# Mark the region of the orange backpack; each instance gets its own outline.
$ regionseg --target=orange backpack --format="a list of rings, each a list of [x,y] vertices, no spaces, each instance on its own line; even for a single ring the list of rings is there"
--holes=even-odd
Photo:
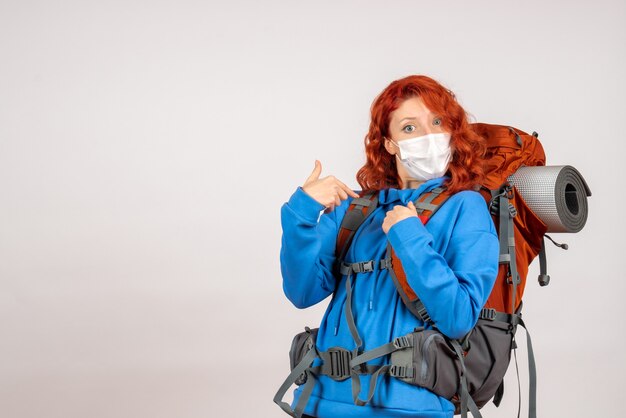
[[[539,282],[543,287],[549,283],[546,267],[544,237],[548,227],[529,207],[510,179],[523,166],[545,166],[545,155],[536,133],[530,135],[518,129],[506,126],[477,123],[470,127],[487,141],[487,163],[485,180],[475,188],[485,198],[497,229],[500,243],[499,271],[494,286],[474,328],[462,340],[451,339],[439,332],[419,298],[408,282],[400,260],[389,242],[385,259],[346,263],[344,259],[355,233],[378,206],[378,191],[369,191],[352,200],[340,226],[336,244],[337,275],[346,276],[346,310],[347,322],[357,347],[351,351],[334,346],[322,353],[315,344],[317,329],[308,329],[295,336],[290,350],[291,372],[274,397],[274,402],[290,415],[300,417],[315,385],[315,375],[327,375],[339,381],[351,378],[354,403],[365,406],[372,398],[379,375],[386,374],[410,384],[423,387],[453,402],[463,418],[467,417],[468,409],[475,417],[481,417],[479,409],[491,399],[498,407],[504,391],[503,379],[510,362],[511,352],[516,348],[515,335],[518,324],[526,328],[521,316],[522,300],[529,265],[538,254],[540,262]],[[361,341],[351,310],[351,274],[373,271],[375,263],[388,270],[404,305],[427,325],[386,344],[364,352],[360,351]],[[451,194],[441,185],[423,194],[414,203],[419,217],[425,225]],[[536,418],[536,372],[531,340],[526,331],[529,369],[529,418]],[[294,410],[281,399],[293,383],[305,386]],[[361,375],[370,375],[369,392],[364,401],[360,397]],[[369,361],[390,355],[388,364],[374,365]],[[580,184],[589,196],[590,192],[584,181]],[[313,366],[314,359],[322,359],[321,365]],[[555,244],[565,249],[567,245]]]
[[[522,166],[545,166],[545,153],[536,133],[530,135],[518,129],[506,126],[477,123],[471,125],[472,129],[487,141],[487,159],[486,176],[482,184],[476,188],[483,196],[488,204],[495,223],[500,241],[500,266],[493,289],[482,311],[477,326],[459,344],[464,354],[456,357],[454,351],[449,350],[448,369],[440,371],[439,381],[458,380],[458,384],[445,383],[427,388],[454,401],[458,411],[465,416],[468,407],[475,416],[480,416],[478,410],[493,397],[496,405],[500,403],[503,393],[503,378],[510,361],[511,350],[516,348],[514,337],[517,325],[524,325],[521,316],[522,299],[529,265],[537,255],[541,253],[541,267],[540,284],[545,285],[550,280],[545,271],[545,256],[543,239],[547,226],[526,204],[517,190],[507,179]],[[336,248],[338,263],[342,263],[356,230],[376,207],[378,202],[377,191],[369,191],[351,202],[340,228]],[[390,274],[405,305],[414,315],[436,328],[415,291],[410,287],[400,261],[389,243],[387,250],[391,259]],[[415,203],[419,217],[425,224],[451,195],[443,187],[439,187],[421,195]],[[536,374],[531,341],[527,332],[530,375],[529,417],[536,417]],[[353,359],[349,366],[354,367],[364,365],[363,361]],[[405,378],[408,383],[416,384],[411,378]],[[368,362],[372,356],[366,356]],[[449,347],[453,342],[447,341]]]

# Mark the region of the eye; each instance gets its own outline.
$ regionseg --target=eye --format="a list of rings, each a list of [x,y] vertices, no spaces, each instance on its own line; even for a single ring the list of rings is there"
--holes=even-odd
[[[433,125],[438,126],[439,126],[443,123],[442,122],[441,118],[435,118],[433,121]]]
[[[401,130],[406,133],[411,133],[415,131],[415,126],[411,125],[407,125]]]

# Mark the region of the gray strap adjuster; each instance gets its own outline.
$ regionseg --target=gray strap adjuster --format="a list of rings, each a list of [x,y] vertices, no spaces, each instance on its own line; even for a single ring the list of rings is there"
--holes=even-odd
[[[390,258],[384,258],[386,259],[382,259],[381,258],[379,267],[382,271],[384,269],[388,269],[392,268],[392,259]]]
[[[405,335],[406,336],[401,336],[394,339],[393,344],[397,349],[401,349],[411,347],[412,343],[410,339]]]
[[[413,367],[405,366],[392,365],[389,369],[389,374],[394,377],[399,378],[407,378],[412,379],[415,375],[415,371]]]
[[[479,318],[488,320],[492,321],[495,320],[497,312],[494,308],[483,308],[480,313]]]

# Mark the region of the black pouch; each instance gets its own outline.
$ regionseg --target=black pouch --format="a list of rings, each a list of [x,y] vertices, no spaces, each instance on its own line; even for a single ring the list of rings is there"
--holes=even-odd
[[[453,401],[459,413],[459,403],[456,394],[460,392],[461,363],[447,337],[435,330],[416,329],[413,333],[406,335],[410,342],[410,346],[391,353],[392,375],[405,382],[426,388],[440,396]],[[480,319],[470,335],[467,344],[467,352],[464,358],[469,393],[479,409],[493,397],[501,382],[509,365],[514,333],[508,323]]]
[[[450,399],[456,394],[460,379],[460,363],[454,351],[450,346],[445,336],[438,331],[432,330],[417,329],[416,331],[406,336],[410,341],[409,347],[391,353],[392,375],[410,384],[424,387],[441,396]]]
[[[293,370],[299,363],[309,350],[313,349],[315,345],[317,334],[319,328],[311,329],[305,326],[305,331],[298,333],[293,339],[289,353],[290,365],[290,370]],[[302,373],[295,382],[296,385],[303,385],[306,381],[306,374]]]
[[[467,373],[468,390],[478,408],[484,406],[495,394],[506,373],[509,365],[514,342],[515,327],[506,322],[479,319],[469,338],[470,349],[464,359]]]

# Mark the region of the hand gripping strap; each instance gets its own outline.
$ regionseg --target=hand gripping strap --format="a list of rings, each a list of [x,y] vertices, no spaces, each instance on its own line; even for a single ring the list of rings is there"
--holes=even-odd
[[[433,323],[433,322],[423,303],[408,282],[400,261],[390,243],[388,243],[387,250],[387,257],[392,267],[389,271],[393,282],[403,302],[412,314],[426,323]],[[440,186],[422,194],[414,203],[419,217],[423,224],[426,224],[451,195],[447,191],[445,187]]]

